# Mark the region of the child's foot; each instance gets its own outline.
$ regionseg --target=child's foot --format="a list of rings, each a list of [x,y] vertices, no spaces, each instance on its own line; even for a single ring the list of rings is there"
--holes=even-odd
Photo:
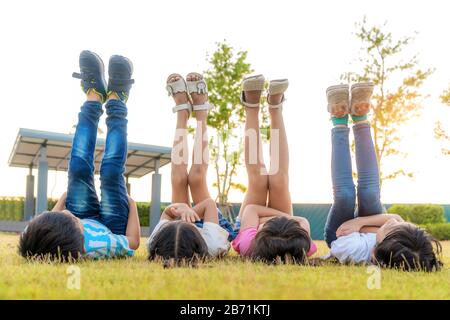
[[[267,98],[267,101],[269,106],[269,110],[273,109],[277,109],[281,108],[284,101],[284,93],[287,89],[289,85],[289,83],[288,79],[280,79],[278,80],[274,80],[270,81],[269,86]]]
[[[246,107],[259,107],[261,95],[264,88],[265,79],[263,75],[258,75],[245,78],[242,84],[242,90],[241,103]]]
[[[169,94],[173,97],[176,107],[172,110],[175,112],[185,112],[188,117],[190,114],[190,102],[188,97],[186,85],[183,78],[178,74],[171,74],[167,80],[167,87]],[[175,109],[179,106],[183,106],[186,108]]]
[[[195,112],[195,118],[200,119],[206,118],[210,105],[206,103],[208,100],[207,87],[206,83],[203,79],[203,77],[200,73],[190,72],[186,77],[187,84],[190,95],[193,108]]]
[[[132,62],[127,58],[122,56],[116,55],[112,55],[109,61],[109,65],[108,72],[109,74],[108,87],[107,91],[109,96],[112,92],[124,103],[128,100],[129,94],[131,87],[134,82],[131,78],[133,71],[133,67]]]
[[[103,62],[99,56],[93,52],[85,50],[80,53],[79,59],[80,73],[75,72],[71,75],[75,78],[81,79],[81,86],[83,91],[88,95],[91,93],[97,94],[100,98],[102,102],[106,101],[107,95],[107,87],[105,78],[104,73],[104,66]]]
[[[373,92],[374,87],[374,83],[358,83],[351,86],[351,97],[350,110],[353,120],[358,119],[365,117],[370,110],[371,104],[370,100]]]
[[[349,112],[349,85],[334,85],[336,86],[331,86],[327,88],[326,93],[328,104],[328,110],[332,116],[332,117],[337,118],[343,118],[347,116]]]

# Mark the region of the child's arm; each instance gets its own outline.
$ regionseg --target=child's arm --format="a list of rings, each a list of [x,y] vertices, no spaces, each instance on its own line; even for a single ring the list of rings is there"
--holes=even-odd
[[[201,218],[206,222],[210,222],[218,224],[219,223],[218,216],[218,212],[217,207],[215,201],[211,198],[207,198],[194,206],[192,209],[196,212],[197,216],[197,217]]]
[[[126,236],[128,240],[130,249],[136,250],[139,246],[140,242],[140,225],[137,207],[136,202],[130,197],[128,197],[129,205],[129,213],[127,227],[126,232]]]
[[[368,226],[364,226],[360,229],[360,233],[377,233],[377,232],[380,227]]]
[[[281,216],[292,217],[288,214],[265,206],[255,205],[251,204],[246,206],[244,210],[241,222],[241,230],[252,227],[257,228],[261,224],[266,222],[274,217]]]
[[[354,219],[345,222],[338,228],[336,232],[336,236],[339,237],[347,235],[354,232],[360,232],[363,227],[380,227],[390,219],[394,218],[395,219],[402,222],[404,221],[399,215],[395,214],[378,214],[372,216],[362,217],[358,217]]]
[[[65,205],[67,196],[67,192],[64,192],[58,200],[55,205],[51,211],[54,212],[59,212],[63,210],[65,210]]]

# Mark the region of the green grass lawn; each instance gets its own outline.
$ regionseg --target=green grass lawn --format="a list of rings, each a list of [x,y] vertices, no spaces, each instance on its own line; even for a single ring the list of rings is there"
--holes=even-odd
[[[161,264],[147,262],[145,246],[141,246],[134,258],[125,260],[95,261],[78,263],[81,273],[81,290],[68,289],[67,284],[67,264],[48,264],[27,262],[17,255],[18,235],[2,233],[0,237],[0,299],[450,299],[450,241],[443,242],[445,269],[435,274],[409,273],[391,270],[381,270],[381,289],[367,289],[367,282],[370,275],[365,266],[353,266],[329,265],[317,267],[307,266],[269,266],[242,261],[234,254],[224,260],[203,264],[196,269],[190,268],[163,269]],[[324,242],[318,242],[320,256],[328,251]]]

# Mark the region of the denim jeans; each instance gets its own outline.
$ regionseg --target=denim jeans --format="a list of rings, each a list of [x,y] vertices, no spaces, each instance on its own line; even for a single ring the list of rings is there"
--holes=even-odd
[[[127,106],[119,100],[109,100],[106,105],[106,115],[107,135],[104,155],[100,165],[101,201],[97,197],[94,183],[95,155],[95,149],[99,119],[103,112],[101,103],[87,100],[81,108],[72,147],[68,173],[68,186],[66,204],[66,208],[79,218],[84,219],[88,218],[96,220],[108,227],[113,233],[125,236],[128,219],[129,207],[125,180],[123,175],[125,170],[125,164],[127,156]]]
[[[336,231],[342,223],[355,218],[355,211],[358,216],[367,216],[383,213],[383,206],[380,200],[380,180],[378,164],[370,129],[369,123],[360,123],[353,126],[353,130],[355,138],[356,156],[356,162],[358,174],[358,180],[357,193],[356,195],[352,174],[352,168],[349,141],[349,135],[350,129],[346,127],[334,127],[332,130],[332,153],[331,166],[334,200],[327,219],[324,236],[329,247],[332,241],[336,240]],[[356,208],[356,198],[358,203]]]

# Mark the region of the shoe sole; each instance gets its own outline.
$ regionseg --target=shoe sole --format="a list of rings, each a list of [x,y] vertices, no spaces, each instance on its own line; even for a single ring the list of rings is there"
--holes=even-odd
[[[98,55],[94,52],[87,50],[85,50],[80,53],[80,60],[82,56],[85,55],[85,54],[94,56],[95,60],[96,59],[100,66],[100,70],[103,75],[105,71],[105,69],[103,61],[99,55]]]
[[[242,84],[242,90],[245,91],[262,91],[264,88],[265,79],[263,75],[256,75],[244,79],[243,83]]]
[[[268,91],[269,95],[274,95],[284,93],[287,89],[289,85],[289,83],[288,79],[276,79],[278,80],[274,80],[270,81],[269,87]]]
[[[112,57],[111,55],[110,61],[115,58],[117,58],[125,60],[129,65],[131,70],[130,71],[130,75],[132,75],[134,71],[134,67],[132,61],[126,57],[119,55],[113,55]]]
[[[366,102],[360,102],[356,103],[352,101],[350,103],[350,114],[358,116],[362,116],[370,112],[371,105],[370,100]],[[356,90],[371,90],[372,93],[375,86],[374,84],[370,82],[365,82],[367,83],[359,83],[352,85],[351,90],[352,96]],[[358,107],[356,107],[357,105],[358,103]]]

